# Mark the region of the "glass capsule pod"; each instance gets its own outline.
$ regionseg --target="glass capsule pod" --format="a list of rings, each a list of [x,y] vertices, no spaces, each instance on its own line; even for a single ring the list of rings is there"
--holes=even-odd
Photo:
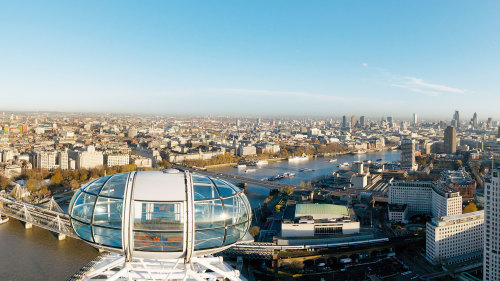
[[[248,232],[251,220],[251,209],[247,197],[239,188],[225,181],[204,175],[182,172],[172,169],[162,171],[143,171],[117,174],[98,178],[82,186],[73,197],[69,209],[73,229],[80,238],[100,248],[125,254],[129,258],[135,257],[152,258],[182,258],[213,253],[223,250],[242,240]]]

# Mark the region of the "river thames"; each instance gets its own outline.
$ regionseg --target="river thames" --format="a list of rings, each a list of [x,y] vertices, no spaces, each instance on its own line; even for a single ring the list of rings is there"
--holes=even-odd
[[[26,230],[21,222],[11,219],[10,221],[0,226],[0,280],[30,280],[34,281],[51,280],[66,280],[92,259],[99,254],[97,250],[82,241],[70,238],[60,241],[51,232],[35,227]],[[382,152],[357,155],[344,155],[336,157],[337,162],[330,162],[330,158],[318,158],[305,161],[295,162],[282,161],[272,162],[265,166],[259,167],[248,167],[248,169],[255,169],[255,172],[245,173],[245,169],[240,169],[229,167],[215,169],[211,171],[260,179],[287,172],[294,172],[296,177],[280,179],[279,182],[287,183],[298,186],[301,182],[308,182],[312,179],[331,174],[334,170],[338,169],[337,165],[346,162],[369,160],[375,161],[379,159],[390,162],[399,160],[399,151]],[[247,188],[247,195],[252,207],[258,206],[269,194],[269,188],[253,184],[249,184]],[[314,171],[308,172],[298,172],[305,167]]]
[[[272,176],[288,172],[295,173],[294,177],[285,178],[277,180],[277,182],[300,186],[301,182],[306,183],[312,179],[324,176],[331,175],[333,171],[339,169],[336,165],[347,163],[350,165],[354,161],[362,161],[369,160],[374,161],[379,160],[389,162],[398,161],[400,157],[400,150],[390,151],[353,155],[349,154],[334,157],[316,158],[300,161],[281,161],[271,162],[267,165],[261,166],[249,166],[245,168],[235,168],[231,166],[213,169],[209,171],[226,174],[235,175],[257,179],[266,179]],[[305,168],[312,170],[307,172],[299,172]],[[246,172],[246,170],[256,170],[253,172]],[[334,163],[329,161],[336,158]]]

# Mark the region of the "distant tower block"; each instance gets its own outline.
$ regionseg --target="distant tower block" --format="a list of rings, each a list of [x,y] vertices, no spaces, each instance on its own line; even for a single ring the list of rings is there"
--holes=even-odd
[[[455,127],[451,126],[449,126],[445,129],[444,136],[444,152],[448,154],[452,154],[456,153],[457,140],[456,139],[456,131]]]
[[[416,163],[415,156],[415,140],[409,139],[403,139],[401,142],[401,157],[400,161],[401,167],[402,169],[407,170],[413,171],[417,170],[418,166]]]

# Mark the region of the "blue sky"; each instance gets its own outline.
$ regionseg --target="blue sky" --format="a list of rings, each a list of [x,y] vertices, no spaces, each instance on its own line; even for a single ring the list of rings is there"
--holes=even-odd
[[[414,111],[423,119],[451,119],[454,109],[460,110],[462,118],[470,118],[476,110],[481,120],[491,116],[500,120],[499,66],[500,38],[500,1],[270,1],[0,1],[0,110],[40,110],[185,114],[274,115],[278,116],[299,115],[321,116],[364,115],[376,118],[389,115],[409,119]]]

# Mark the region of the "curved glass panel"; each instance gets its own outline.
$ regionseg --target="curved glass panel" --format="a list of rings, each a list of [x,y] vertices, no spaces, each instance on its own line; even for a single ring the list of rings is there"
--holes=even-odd
[[[121,230],[117,229],[112,229],[94,226],[93,227],[95,242],[106,246],[121,248],[122,244],[122,241]]]
[[[230,196],[236,194],[236,191],[227,183],[218,179],[212,179],[214,183],[215,183],[221,197],[225,197]]]
[[[83,222],[87,222],[90,223],[93,212],[94,205],[96,200],[96,196],[92,195],[82,192],[76,200],[73,207],[71,215],[73,219],[74,218]]]
[[[216,199],[214,200],[198,201],[194,203],[195,213],[195,229],[208,229],[213,228],[224,227],[225,225],[226,214],[223,212],[222,203],[220,199]]]
[[[223,229],[215,229],[213,230],[197,230],[195,233],[195,245],[194,249],[197,250],[209,249],[210,248],[218,247],[222,246],[224,235],[225,230]]]
[[[95,206],[94,213],[93,224],[98,225],[111,227],[120,228],[122,224],[122,210],[123,200],[101,197],[99,197]]]
[[[245,193],[241,192],[242,193],[239,193],[240,198],[242,199],[244,204],[245,204],[248,218],[251,220],[252,216],[252,208],[249,201],[248,200],[247,195],[246,197]]]
[[[134,250],[144,251],[163,252],[178,252],[183,250],[183,232],[152,232],[134,231]]]
[[[206,199],[210,199],[219,197],[219,195],[214,185],[211,180],[207,177],[203,177],[198,175],[194,175],[192,176],[193,180],[193,185],[194,199],[197,200]]]
[[[82,191],[80,190],[82,189],[78,189],[76,193],[73,196],[71,200],[69,205],[68,210],[71,211],[76,200],[79,196]]]
[[[149,230],[183,230],[184,224],[183,203],[174,203],[144,202],[134,201],[134,229]]]
[[[73,227],[78,236],[85,240],[92,242],[93,242],[92,234],[90,225],[85,224],[74,220],[71,220]]]
[[[248,230],[250,223],[251,210],[246,196],[235,186],[222,180],[202,175],[192,175],[193,183],[195,237],[193,246],[195,250],[215,249],[224,245],[230,245],[242,239]],[[76,192],[70,204],[70,212],[72,225],[76,233],[83,239],[87,241],[110,247],[121,248],[122,244],[123,197],[129,173],[123,173],[101,178],[91,181]],[[132,244],[133,249],[138,251],[161,252],[180,252],[184,250],[183,243],[186,218],[186,203],[181,200],[176,202],[160,201],[133,201],[130,222],[134,224],[131,228],[133,233]],[[169,200],[168,196],[159,200]],[[182,185],[174,188],[186,188]]]
[[[103,185],[108,179],[111,176],[106,176],[108,177],[102,177],[90,182],[83,187],[82,186],[83,191],[96,195],[99,193]]]
[[[227,219],[227,225],[231,225],[246,222],[248,218],[248,215],[246,210],[246,206],[243,201],[239,196],[235,196],[223,200],[225,210]]]
[[[247,206],[247,208],[249,208],[251,210],[250,204],[247,197],[244,193],[240,193],[240,195],[243,200]]]
[[[106,183],[103,187],[100,193],[100,196],[106,196],[119,198],[123,198],[125,187],[129,173],[120,173],[122,174],[117,174],[112,176]]]
[[[226,233],[226,239],[223,245],[227,245],[232,244],[243,238],[246,232],[247,223],[243,223],[235,226],[228,227]]]
[[[251,220],[251,208],[248,201],[247,200],[245,195],[243,194],[239,194],[241,195],[237,197],[240,205],[242,206],[243,210],[243,215],[241,216],[241,220],[238,220],[238,222],[241,222]]]

